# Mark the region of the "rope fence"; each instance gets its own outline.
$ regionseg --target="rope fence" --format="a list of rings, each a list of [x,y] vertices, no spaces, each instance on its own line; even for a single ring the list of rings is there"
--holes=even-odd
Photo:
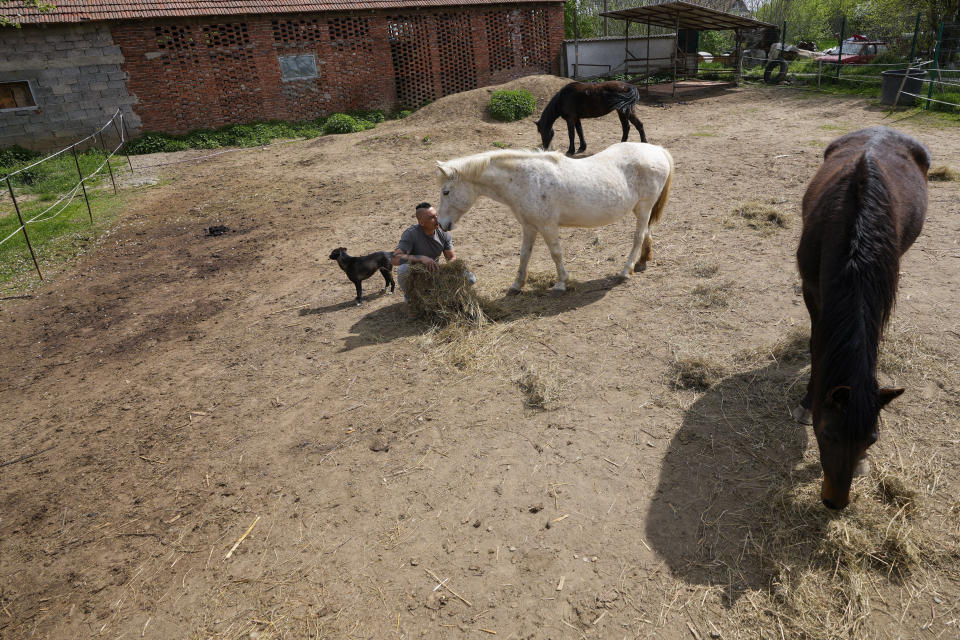
[[[105,167],[110,177],[114,193],[117,194],[117,185],[111,160],[117,153],[124,152],[131,173],[133,169],[131,160],[125,150],[129,135],[121,110],[117,109],[111,117],[99,128],[89,135],[37,161],[6,174],[0,181],[4,182],[18,220],[19,224],[12,232],[0,241],[0,246],[22,234],[41,282],[43,277],[28,231],[28,226],[53,220],[63,214],[78,196],[82,192],[91,227],[94,223],[87,185],[95,182],[101,177]],[[44,209],[25,220],[21,204],[24,199],[22,193],[19,202],[14,185],[14,179],[20,177],[22,181],[28,176],[30,171],[65,154],[72,154],[77,173],[77,182],[70,188],[58,194],[55,201]],[[77,148],[86,145],[103,153],[104,159],[95,169],[85,174],[81,166]],[[108,147],[104,133],[111,129],[116,133],[116,145]]]

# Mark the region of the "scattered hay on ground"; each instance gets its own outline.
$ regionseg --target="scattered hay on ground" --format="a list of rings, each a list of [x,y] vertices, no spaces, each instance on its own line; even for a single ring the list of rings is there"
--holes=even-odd
[[[418,317],[430,322],[442,325],[453,324],[469,327],[479,327],[502,315],[499,309],[490,301],[478,294],[474,287],[467,281],[468,268],[462,260],[455,260],[439,266],[438,272],[432,273],[421,265],[414,265],[410,271],[407,283],[407,293],[411,310]]]
[[[699,261],[693,265],[693,273],[698,277],[705,278],[709,278],[715,275],[719,272],[719,266],[716,262],[708,261]]]
[[[726,373],[725,367],[720,363],[699,355],[675,357],[670,367],[671,383],[675,389],[703,391],[708,389],[721,379]]]
[[[694,307],[701,308],[723,308],[728,306],[732,295],[733,283],[729,281],[719,283],[697,285],[692,290],[692,303]]]
[[[762,203],[755,201],[748,201],[734,211],[734,216],[724,224],[728,227],[737,226],[737,221],[743,221],[750,228],[766,233],[771,233],[789,227],[791,222],[791,216],[769,204]]]
[[[929,170],[928,175],[928,179],[931,181],[955,181],[960,180],[960,171],[958,171],[946,166],[939,166]]]
[[[520,374],[517,383],[524,395],[524,405],[529,408],[536,409],[546,409],[548,404],[556,400],[560,396],[561,385],[556,371],[548,368],[539,367],[535,368],[524,362],[520,368]]]
[[[503,355],[504,351],[516,352],[516,342],[522,338],[517,335],[521,321],[487,323],[484,327],[473,327],[450,323],[442,327],[434,327],[420,337],[420,344],[423,349],[438,366],[448,365],[463,371],[499,371],[511,365]]]
[[[737,354],[736,360],[746,363],[755,363],[759,360],[793,364],[807,362],[809,358],[809,342],[810,336],[809,329],[805,326],[791,326],[784,335],[771,345],[767,345],[754,349],[746,350]]]

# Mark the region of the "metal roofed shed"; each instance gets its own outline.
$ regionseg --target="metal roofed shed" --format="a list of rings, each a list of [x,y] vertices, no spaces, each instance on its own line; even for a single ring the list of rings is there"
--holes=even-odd
[[[775,25],[744,16],[713,9],[681,0],[669,1],[614,11],[602,12],[599,16],[625,21],[627,31],[631,22],[646,24],[649,38],[651,25],[674,29],[674,52],[671,58],[673,73],[672,95],[676,94],[678,72],[687,75],[691,65],[695,76],[698,63],[697,36],[695,32],[714,30],[731,30],[735,32],[736,45],[734,51],[733,66],[734,82],[739,82],[742,52],[743,32],[755,30],[778,30]],[[625,48],[624,69],[629,70],[631,63],[646,63],[647,71],[643,77],[648,88],[650,58],[632,57],[628,44]]]

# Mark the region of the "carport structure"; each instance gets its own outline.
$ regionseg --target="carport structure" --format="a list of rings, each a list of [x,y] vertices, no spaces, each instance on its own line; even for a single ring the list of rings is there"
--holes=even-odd
[[[743,31],[757,29],[778,29],[775,25],[746,17],[713,9],[681,0],[675,0],[656,4],[600,13],[602,17],[626,21],[625,33],[629,33],[630,24],[635,22],[647,25],[647,37],[649,42],[651,25],[674,29],[674,45],[671,60],[673,72],[672,95],[676,95],[678,71],[685,71],[691,55],[694,67],[697,63],[696,37],[691,37],[695,32],[714,30],[733,30],[735,34],[735,45],[732,70],[737,84],[740,80]],[[646,58],[635,57],[630,51],[629,38],[626,38],[624,69],[629,75],[630,63],[647,63],[643,81],[649,91],[650,64],[649,49]],[[692,40],[693,51],[689,51]]]

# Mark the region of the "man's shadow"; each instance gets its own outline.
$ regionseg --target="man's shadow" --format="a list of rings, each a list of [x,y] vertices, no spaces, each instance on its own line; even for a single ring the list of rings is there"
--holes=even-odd
[[[687,411],[680,429],[672,440],[662,466],[659,483],[647,516],[646,537],[656,552],[662,556],[675,576],[693,584],[726,586],[727,605],[732,605],[746,589],[769,589],[781,567],[795,564],[800,547],[811,550],[823,536],[829,513],[812,498],[809,505],[799,504],[790,489],[819,479],[821,472],[818,462],[803,462],[810,429],[794,422],[788,412],[801,396],[806,380],[797,378],[807,359],[798,358],[791,362],[773,362],[757,369],[727,377],[704,393]],[[769,540],[802,540],[798,548],[770,548]],[[809,510],[808,517],[800,519],[789,515]]]

